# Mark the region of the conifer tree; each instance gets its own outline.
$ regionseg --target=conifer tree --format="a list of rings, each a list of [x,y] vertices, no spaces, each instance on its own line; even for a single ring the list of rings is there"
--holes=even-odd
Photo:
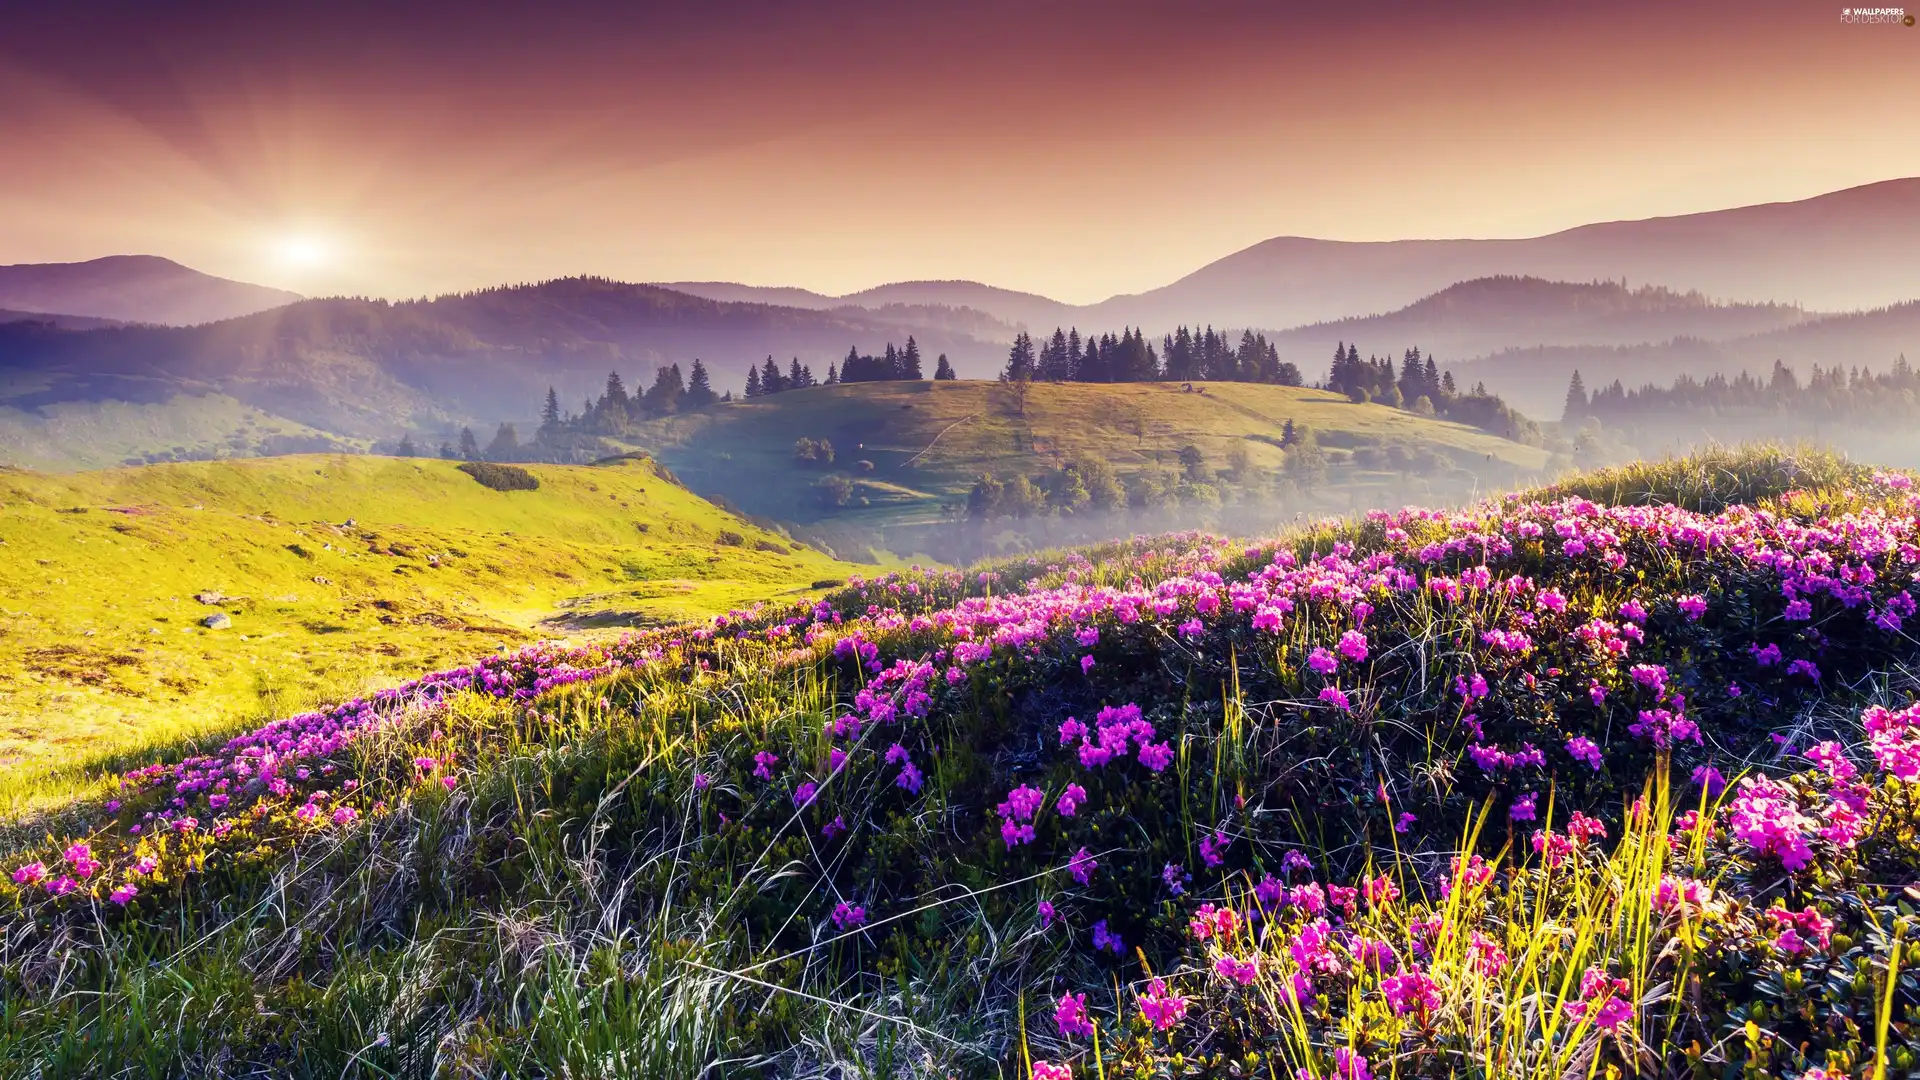
[[[923,379],[921,354],[914,337],[910,335],[904,349],[899,358],[900,368],[898,377],[905,380],[918,381]]]
[[[783,376],[770,354],[764,362],[761,372],[761,388],[763,394],[773,394],[789,389]]]
[[[604,396],[602,400],[604,404],[618,405],[622,411],[627,410],[631,403],[629,396],[617,371],[609,373]]]
[[[938,356],[934,377],[934,381],[955,381],[957,376],[946,355],[943,353]]]
[[[1023,382],[1030,381],[1034,375],[1036,363],[1033,344],[1029,335],[1022,330],[1017,336],[1010,350],[1008,361],[1000,380],[1007,382]]]
[[[826,380],[826,385],[837,385],[840,381],[837,365],[830,362],[828,374]]]
[[[540,437],[550,438],[559,433],[562,421],[561,409],[556,390],[550,385],[542,413],[542,420],[539,431]]]
[[[803,388],[810,384],[810,379],[804,376],[798,357],[792,357],[787,378],[788,388],[795,389]]]
[[[417,456],[416,448],[409,434],[403,434],[396,449],[396,456],[410,458]]]
[[[462,426],[459,436],[459,456],[463,459],[469,461],[477,461],[480,456],[480,450],[476,438],[470,428]]]
[[[764,392],[761,383],[759,367],[750,365],[745,386],[745,397],[752,398],[762,396]]]
[[[502,422],[486,451],[486,458],[491,461],[510,461],[519,455],[519,444],[514,425],[510,422]]]
[[[1573,372],[1567,391],[1563,412],[1563,422],[1574,421],[1586,415],[1589,409],[1589,399],[1580,373],[1577,369]]]
[[[686,407],[690,409],[698,409],[714,403],[718,399],[711,386],[709,375],[700,358],[695,358],[692,362],[688,377],[685,398]]]

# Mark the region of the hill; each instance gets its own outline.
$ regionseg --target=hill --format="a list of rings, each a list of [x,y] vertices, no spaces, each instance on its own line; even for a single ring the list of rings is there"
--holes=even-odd
[[[957,381],[844,384],[784,392],[645,423],[631,437],[695,489],[761,516],[801,523],[841,551],[873,544],[905,555],[921,550],[949,559],[964,532],[956,527],[980,474],[1048,481],[1048,475],[1077,462],[1102,462],[1140,500],[1142,481],[1169,473],[1207,477],[1215,491],[1168,513],[1191,522],[1227,517],[1246,527],[1266,527],[1295,514],[1357,509],[1414,492],[1428,495],[1469,491],[1473,485],[1506,486],[1546,468],[1548,453],[1459,424],[1441,422],[1381,405],[1356,405],[1336,393],[1247,383],[1194,384],[1204,392],[1186,392],[1181,384],[1033,384],[1023,410],[1003,383]],[[1283,444],[1287,422],[1311,430],[1332,471],[1305,489],[1289,481]],[[824,506],[819,484],[830,475],[844,475],[851,487],[846,506]],[[1124,517],[1086,522],[1096,537],[1131,534],[1141,522]],[[795,461],[800,439],[830,442],[833,463]],[[1041,520],[1028,520],[1013,530],[1058,539]]]
[[[831,559],[740,521],[686,491],[642,459],[591,467],[529,466],[537,491],[491,491],[446,461],[333,455],[151,466],[52,476],[0,469],[0,763],[87,755],[106,745],[195,732],[298,707],[319,696],[363,693],[427,666],[546,636],[673,620],[799,589],[846,571]],[[233,623],[228,629],[207,630],[202,621],[224,613]],[[724,532],[739,536],[737,546],[718,542]]]
[[[1627,280],[1753,301],[1801,305],[1820,310],[1851,310],[1904,302],[1920,294],[1920,178],[1903,178],[1829,193],[1809,199],[1642,220],[1595,223],[1539,237],[1508,240],[1453,239],[1352,242],[1293,237],[1274,238],[1227,256],[1157,290],[1108,299],[1090,309],[1097,325],[1134,324],[1157,328],[1204,318],[1225,326],[1290,327],[1371,312],[1393,311],[1455,283],[1498,275],[1523,275],[1561,281]]]
[[[1035,333],[1073,322],[1079,308],[1039,295],[969,281],[953,280],[945,281],[914,281],[891,283],[835,297],[800,288],[752,286],[723,282],[665,282],[664,287],[717,300],[755,302],[825,310],[852,307],[876,311],[895,305],[963,308],[981,312],[1015,330],[1023,327]]]
[[[1396,356],[1415,346],[1430,354],[1466,359],[1529,346],[1612,346],[1671,341],[1677,338],[1712,340],[1754,335],[1799,324],[1817,317],[1789,304],[1718,303],[1696,292],[1680,293],[1658,285],[1631,288],[1619,282],[1568,282],[1502,275],[1454,284],[1393,313],[1313,324],[1280,332],[1273,339],[1306,370],[1318,370],[1338,343],[1358,344],[1362,351]]]
[[[823,371],[855,344],[870,353],[917,332],[924,354],[952,353],[956,363],[1000,355],[1004,348],[937,325],[918,327],[883,316],[711,301],[656,287],[580,278],[402,303],[348,299],[309,300],[242,318],[186,328],[138,326],[67,333],[34,323],[0,324],[0,428],[17,427],[16,445],[50,445],[31,430],[51,409],[124,401],[149,426],[178,430],[177,413],[209,413],[199,405],[208,397],[229,398],[259,413],[278,431],[316,431],[358,445],[412,431],[433,444],[452,436],[463,422],[489,428],[503,420],[530,418],[551,385],[572,403],[603,386],[609,370],[621,370],[634,383],[649,381],[656,366],[704,357],[719,388],[741,385],[746,367],[770,355],[801,358]],[[187,455],[247,452],[259,444],[252,431],[211,425],[181,437]],[[51,468],[86,464],[57,453],[12,463]]]
[[[1590,388],[1617,380],[1633,388],[1649,382],[1664,386],[1683,373],[1697,378],[1748,371],[1765,375],[1778,360],[1799,368],[1803,376],[1812,365],[1872,368],[1883,372],[1899,357],[1920,358],[1920,300],[1871,311],[1807,317],[1775,330],[1710,341],[1692,338],[1623,346],[1553,346],[1502,350],[1482,358],[1450,365],[1457,378],[1468,382],[1481,381],[1531,415],[1557,419],[1571,373],[1578,369]]]
[[[299,294],[211,276],[157,256],[123,255],[75,263],[18,264],[0,266],[0,307],[131,322],[182,326],[228,319],[300,301]]]
[[[1909,575],[1920,555],[1911,481],[1829,459],[1752,452],[1603,474],[1450,513],[1407,511],[1246,542],[1186,533],[954,572],[892,575],[826,597],[580,650],[528,650],[426,675],[396,693],[284,719],[201,756],[165,752],[5,837],[0,892],[9,1027],[0,1061],[40,1076],[411,1074],[702,1077],[720,1060],[767,1075],[1411,1077],[1653,1074],[1874,1076],[1916,1061],[1920,989],[1904,978],[1920,735]]]
[[[0,324],[26,322],[36,322],[48,324],[63,330],[87,330],[119,325],[116,320],[82,316],[75,316],[52,313],[0,309]]]

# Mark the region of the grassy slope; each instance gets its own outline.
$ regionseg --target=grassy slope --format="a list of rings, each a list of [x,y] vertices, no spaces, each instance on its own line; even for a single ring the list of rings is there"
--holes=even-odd
[[[592,628],[708,613],[843,575],[842,565],[803,547],[785,556],[751,547],[771,538],[663,478],[644,460],[590,467],[531,466],[543,485],[535,492],[495,493],[442,461],[349,456],[293,457],[155,466],[59,476],[0,471],[0,759],[51,758],[112,742],[206,729],[263,713],[283,713],[321,695],[352,692],[512,643]],[[232,615],[232,629],[208,631],[199,622],[220,609]],[[196,603],[194,595],[211,589],[234,597],[217,608]],[[722,529],[745,535],[747,546],[717,545]]]
[[[1244,444],[1255,464],[1276,467],[1284,456],[1276,444],[1287,419],[1311,427],[1328,447],[1394,443],[1434,447],[1453,459],[1495,475],[1542,469],[1546,453],[1467,427],[1377,405],[1355,405],[1339,395],[1308,389],[1246,384],[1205,384],[1206,393],[1183,393],[1178,384],[1035,384],[1023,418],[1015,414],[1007,389],[992,382],[843,383],[725,405],[644,425],[637,438],[697,491],[722,495],[751,513],[797,521],[817,520],[822,512],[809,487],[820,471],[793,463],[792,444],[801,437],[832,440],[838,467],[856,476],[871,506],[842,515],[882,525],[937,521],[941,502],[962,496],[978,473],[1035,473],[1061,460],[1085,455],[1110,462],[1123,476],[1151,467],[1175,467],[1178,450],[1192,443],[1216,468],[1226,461],[1230,445]],[[874,463],[871,475],[853,470],[859,459]]]

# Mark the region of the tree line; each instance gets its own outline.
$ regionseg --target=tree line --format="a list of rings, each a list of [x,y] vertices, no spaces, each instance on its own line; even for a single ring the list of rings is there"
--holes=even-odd
[[[1590,418],[1609,423],[1626,423],[1649,417],[1782,415],[1792,419],[1911,423],[1920,416],[1920,376],[1902,354],[1885,373],[1876,374],[1869,368],[1813,367],[1804,383],[1794,368],[1777,359],[1769,376],[1763,379],[1743,370],[1732,378],[1720,373],[1701,380],[1682,373],[1666,388],[1650,383],[1630,390],[1618,379],[1589,393],[1578,370],[1570,378],[1562,419],[1563,423],[1579,424]]]
[[[1138,328],[1124,328],[1119,336],[1108,333],[1083,339],[1078,328],[1056,328],[1051,337],[1039,345],[1024,331],[1016,336],[999,379],[1004,382],[1060,382],[1115,383],[1160,381],[1236,381],[1298,386],[1305,384],[1298,366],[1279,360],[1277,347],[1262,334],[1244,330],[1237,344],[1211,327],[1199,330],[1183,326],[1162,338],[1158,351]]]
[[[846,357],[837,364],[830,364],[824,381],[817,379],[809,366],[794,358],[784,374],[770,356],[760,367],[749,367],[744,394],[750,399],[788,390],[843,383],[889,381],[918,381],[925,378],[922,356],[914,336],[909,336],[903,348],[889,342],[880,356],[861,354],[856,346],[851,347]],[[933,376],[935,381],[952,381],[958,377],[944,352],[938,356]]]

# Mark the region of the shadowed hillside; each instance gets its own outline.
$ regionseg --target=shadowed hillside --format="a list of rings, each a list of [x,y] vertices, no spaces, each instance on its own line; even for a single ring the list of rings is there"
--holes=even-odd
[[[299,301],[299,294],[207,275],[160,257],[127,255],[103,258],[79,263],[22,264],[0,266],[0,307],[141,323],[188,325],[231,318]]]

